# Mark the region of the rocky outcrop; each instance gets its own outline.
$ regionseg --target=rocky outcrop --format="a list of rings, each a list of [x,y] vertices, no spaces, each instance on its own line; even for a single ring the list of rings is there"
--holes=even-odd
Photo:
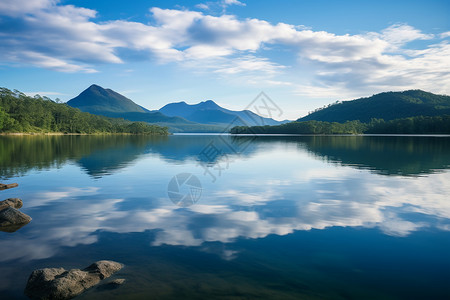
[[[3,190],[17,187],[19,185],[16,183],[8,184],[4,184],[0,183],[0,190]]]
[[[21,212],[15,208],[11,207],[8,207],[0,211],[0,231],[10,232],[14,232],[31,221],[31,217]]]
[[[18,198],[9,198],[0,202],[0,231],[7,232],[14,232],[30,222],[31,221],[31,217],[17,210],[23,206],[22,200]],[[17,183],[9,184],[0,184],[0,190],[17,187],[18,185]]]
[[[97,284],[102,280],[109,277],[116,272],[120,270],[123,266],[122,264],[112,261],[107,261],[103,260],[95,263],[82,270],[78,269],[72,269],[68,271],[62,268],[46,268],[33,271],[28,280],[25,290],[25,294],[32,299],[47,299],[55,300],[70,299],[80,294],[86,290]]]
[[[22,207],[23,205],[23,203],[21,199],[17,198],[8,198],[8,199],[1,201],[0,202],[0,211],[8,207],[12,207],[18,209]]]

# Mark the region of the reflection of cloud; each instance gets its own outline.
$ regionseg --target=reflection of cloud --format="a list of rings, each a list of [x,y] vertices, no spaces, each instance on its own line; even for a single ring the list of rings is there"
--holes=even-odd
[[[385,233],[389,235],[396,236],[406,236],[420,228],[425,226],[422,224],[418,224],[408,221],[397,219],[393,219],[391,220],[386,220],[382,223],[380,225],[380,229]]]
[[[274,196],[274,190],[268,190],[263,194],[258,192],[252,193],[245,193],[235,190],[227,190],[221,191],[216,193],[216,196],[221,197],[225,197],[229,198],[229,201],[241,205],[253,205],[258,203],[262,203],[270,201]]]
[[[292,179],[292,183],[280,186],[259,184],[251,180],[252,184],[244,183],[245,188],[236,187],[215,193],[211,197],[215,201],[210,205],[205,203],[186,208],[179,208],[171,204],[168,199],[137,199],[132,201],[146,201],[148,205],[127,207],[125,199],[113,199],[104,195],[101,189],[88,187],[83,189],[70,188],[46,192],[28,208],[34,220],[13,239],[0,240],[0,249],[17,249],[1,256],[0,261],[19,259],[40,259],[55,255],[61,247],[95,243],[97,239],[96,231],[103,230],[120,233],[141,232],[154,229],[155,237],[151,244],[155,246],[164,245],[202,246],[205,242],[231,243],[240,238],[263,238],[271,234],[285,235],[297,230],[323,229],[336,226],[349,227],[379,228],[385,234],[401,237],[406,236],[422,228],[427,227],[450,230],[450,203],[447,198],[450,193],[450,171],[419,178],[377,176],[369,172],[343,167],[340,180],[334,172],[322,177],[323,171],[311,171]],[[208,249],[204,251],[212,251],[227,259],[236,257],[236,249]]]
[[[67,188],[63,190],[57,191],[50,191],[42,193],[38,195],[27,201],[27,207],[32,207],[41,206],[47,204],[51,202],[60,200],[64,198],[81,196],[85,195],[96,194],[99,189],[95,187],[88,188]]]

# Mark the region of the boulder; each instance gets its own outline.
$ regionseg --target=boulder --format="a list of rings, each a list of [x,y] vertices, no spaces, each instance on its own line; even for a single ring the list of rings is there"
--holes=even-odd
[[[17,187],[19,185],[16,183],[8,184],[4,184],[0,183],[0,190],[3,190]]]
[[[123,266],[122,264],[112,261],[107,261],[103,260],[95,263],[82,270],[78,269],[72,269],[68,271],[62,268],[46,268],[33,271],[28,280],[25,290],[25,294],[32,299],[50,299],[54,300],[65,299],[70,299],[80,294],[91,287],[97,284],[102,280],[109,277],[116,272],[120,270]]]
[[[8,207],[12,207],[18,209],[22,207],[23,205],[23,203],[21,199],[17,198],[8,198],[8,199],[1,201],[0,202],[0,211]]]
[[[0,211],[0,229],[1,227],[12,226],[23,225],[27,224],[31,221],[31,217],[21,212],[15,208],[11,207],[8,207]]]

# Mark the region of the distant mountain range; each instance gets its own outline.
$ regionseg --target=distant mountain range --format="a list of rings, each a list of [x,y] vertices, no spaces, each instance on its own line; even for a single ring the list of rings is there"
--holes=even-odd
[[[369,122],[374,118],[388,120],[419,116],[433,116],[450,115],[450,96],[434,94],[420,90],[409,90],[402,92],[388,92],[377,94],[367,98],[362,98],[349,101],[338,102],[329,106],[318,110],[297,120],[300,121],[309,121],[311,120],[343,123],[347,121],[358,120],[365,123]]]
[[[205,101],[194,105],[190,105],[184,102],[172,103],[166,105],[157,111],[151,111],[139,105],[122,95],[110,89],[105,89],[97,85],[92,85],[79,95],[67,102],[68,105],[90,113],[110,117],[126,119],[132,121],[141,121],[165,126],[169,127],[172,132],[221,132],[231,124],[248,126],[259,125],[278,125],[288,121],[280,122],[272,119],[262,117],[248,110],[242,111],[234,111],[223,108],[211,100]]]
[[[248,110],[240,111],[233,111],[221,107],[211,100],[208,100],[197,104],[191,105],[184,102],[172,103],[166,105],[159,110],[159,111],[168,116],[179,116],[191,121],[199,123],[214,124],[222,125],[223,124],[228,124],[232,123],[241,126],[272,125],[278,125],[289,121],[279,121],[269,118],[262,117]]]

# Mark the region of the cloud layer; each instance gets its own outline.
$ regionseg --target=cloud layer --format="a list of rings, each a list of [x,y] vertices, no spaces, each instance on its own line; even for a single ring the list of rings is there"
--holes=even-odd
[[[61,4],[54,0],[5,0],[0,3],[0,61],[4,64],[21,66],[30,65],[65,72],[96,72],[100,64],[124,64],[131,56],[157,63],[174,62],[196,71],[212,72],[218,76],[241,76],[251,83],[291,86],[297,94],[309,96],[324,96],[339,94],[351,95],[370,91],[401,90],[411,88],[419,88],[440,93],[450,93],[450,55],[449,32],[444,32],[438,35],[424,33],[406,24],[395,24],[379,32],[368,32],[357,35],[338,35],[283,23],[273,24],[256,18],[240,19],[232,15],[222,14],[217,16],[208,14],[208,2],[198,7],[206,12],[192,10],[151,8],[149,24],[122,20],[96,21],[97,12],[90,9]],[[229,5],[245,5],[241,1],[220,1],[223,8]],[[279,57],[284,56],[291,56],[289,63]],[[421,45],[410,48],[413,42]]]

